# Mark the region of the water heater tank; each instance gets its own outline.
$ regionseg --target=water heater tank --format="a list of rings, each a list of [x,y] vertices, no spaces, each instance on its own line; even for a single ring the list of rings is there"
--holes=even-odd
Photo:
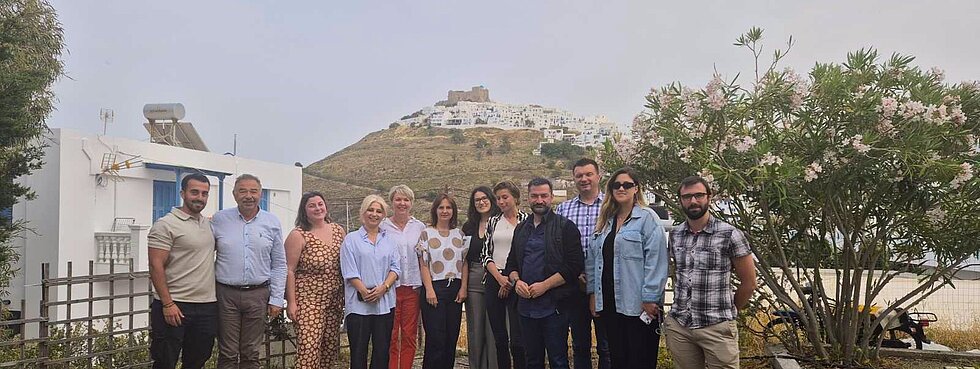
[[[175,121],[183,119],[185,115],[185,107],[180,103],[157,103],[155,104],[145,104],[143,108],[143,113],[145,118],[151,121],[160,120],[170,120]]]

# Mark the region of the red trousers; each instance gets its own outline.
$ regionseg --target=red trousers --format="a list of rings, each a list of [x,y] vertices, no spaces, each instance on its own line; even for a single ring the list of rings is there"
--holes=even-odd
[[[418,332],[418,324],[420,313],[420,296],[418,290],[407,286],[398,286],[396,290],[396,303],[393,329],[391,337],[390,350],[389,369],[411,369],[417,348]]]

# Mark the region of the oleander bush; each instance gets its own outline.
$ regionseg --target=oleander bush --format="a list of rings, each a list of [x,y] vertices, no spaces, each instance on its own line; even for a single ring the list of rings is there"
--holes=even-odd
[[[951,278],[980,247],[980,185],[975,175],[980,153],[980,86],[977,82],[949,83],[940,68],[924,69],[914,65],[914,57],[895,54],[884,58],[872,47],[849,53],[842,63],[820,61],[804,74],[778,65],[793,44],[775,51],[771,60],[762,60],[762,30],[755,28],[738,38],[735,45],[750,50],[758,66],[751,77],[726,78],[716,73],[706,86],[691,87],[676,83],[650,90],[645,111],[634,120],[631,131],[607,146],[601,157],[607,169],[630,164],[675,213],[675,219],[684,219],[675,195],[680,178],[698,174],[709,181],[715,196],[713,214],[745,232],[754,250],[763,292],[755,302],[755,308],[787,310],[800,316],[801,349],[827,362],[849,365],[875,357],[880,341],[868,333],[894,311],[910,308],[933,292],[953,282]],[[918,273],[921,284],[899,299],[882,303],[875,298],[899,273]],[[836,269],[835,281],[822,281],[819,269]],[[802,289],[812,285],[816,298],[809,304]],[[878,314],[862,307],[878,301]]]

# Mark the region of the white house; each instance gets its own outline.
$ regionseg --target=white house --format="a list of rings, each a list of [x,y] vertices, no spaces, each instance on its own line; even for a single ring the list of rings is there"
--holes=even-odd
[[[19,271],[10,286],[10,310],[20,310],[21,299],[26,301],[26,317],[35,317],[39,314],[41,263],[50,263],[50,276],[67,276],[67,262],[73,262],[73,275],[86,275],[90,259],[95,261],[97,273],[107,273],[111,261],[124,264],[132,257],[136,271],[147,271],[146,233],[152,223],[180,204],[179,189],[180,179],[188,173],[197,172],[207,175],[211,181],[211,192],[204,214],[209,216],[223,208],[236,206],[232,193],[235,177],[247,172],[260,178],[263,189],[260,207],[277,215],[286,230],[291,229],[302,190],[302,169],[297,167],[130,139],[102,136],[65,129],[53,129],[41,169],[17,181],[32,187],[37,195],[36,199],[17,203],[12,210],[13,220],[27,220],[32,231],[12,241],[20,254]],[[88,311],[84,304],[74,304],[70,317],[84,316]],[[110,292],[107,284],[96,284],[93,294],[104,296]],[[65,300],[67,291],[62,287],[48,297],[52,300]],[[88,286],[73,289],[73,299],[88,296]],[[128,283],[115,283],[115,294],[128,292]],[[128,309],[128,301],[118,301],[115,311]],[[148,281],[137,280],[137,291],[146,289]],[[94,315],[104,314],[108,307],[95,306]],[[68,312],[62,307],[56,311],[62,320]],[[145,310],[148,305],[144,298],[136,308]],[[116,271],[126,271],[128,265],[119,265]]]

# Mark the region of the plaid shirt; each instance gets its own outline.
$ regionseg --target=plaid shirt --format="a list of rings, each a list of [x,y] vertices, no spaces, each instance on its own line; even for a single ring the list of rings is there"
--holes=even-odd
[[[600,192],[592,205],[586,204],[580,200],[579,196],[565,201],[559,204],[555,212],[572,221],[577,227],[581,235],[581,239],[583,250],[587,255],[590,244],[591,237],[594,232],[604,195]]]
[[[710,216],[707,226],[700,232],[692,234],[686,221],[670,232],[669,253],[676,269],[675,280],[674,301],[668,314],[687,328],[700,328],[736,319],[737,313],[734,303],[733,285],[731,280],[732,259],[751,254],[751,250],[743,233],[729,224]]]

